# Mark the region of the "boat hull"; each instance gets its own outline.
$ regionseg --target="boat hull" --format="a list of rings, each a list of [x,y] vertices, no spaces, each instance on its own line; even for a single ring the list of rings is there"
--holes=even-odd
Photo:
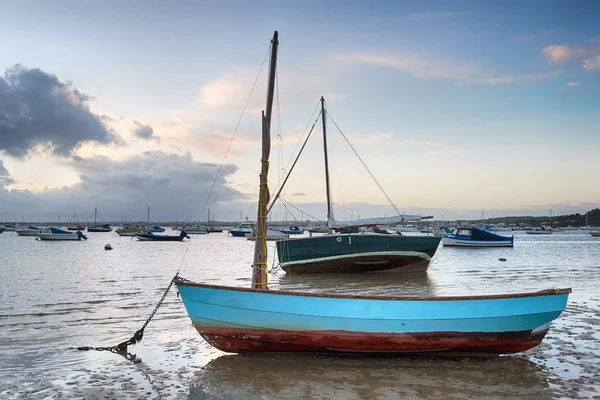
[[[339,295],[274,291],[206,285],[176,280],[176,284],[194,327],[212,345],[224,351],[237,353],[252,352],[337,352],[469,354],[492,355],[524,351],[538,345],[548,330],[550,322],[559,316],[565,307],[570,289],[558,289],[525,294],[459,297],[384,297]]]
[[[186,237],[184,236],[178,236],[156,235],[150,235],[146,234],[136,233],[135,236],[141,241],[182,241]]]
[[[59,241],[73,241],[80,240],[83,238],[74,233],[62,234],[45,233],[41,233],[37,235],[40,240]]]
[[[457,238],[447,237],[443,237],[442,240],[443,246],[450,247],[511,247],[515,247],[512,239],[492,241],[488,241],[466,240]]]
[[[432,257],[435,253],[441,238],[429,236],[408,236],[377,234],[340,234],[338,235],[325,235],[278,241],[276,245],[279,262],[284,271],[296,273],[349,273],[382,271],[395,272],[425,272]]]
[[[17,235],[20,236],[38,236],[41,232],[41,230],[31,230],[28,229],[24,230],[16,230]]]

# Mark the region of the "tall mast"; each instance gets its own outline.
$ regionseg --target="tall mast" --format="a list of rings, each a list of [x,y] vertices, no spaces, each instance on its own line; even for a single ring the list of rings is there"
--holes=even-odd
[[[327,219],[328,223],[333,217],[331,202],[330,187],[329,175],[328,162],[327,139],[326,132],[326,118],[325,101],[322,95],[320,102],[321,101],[322,108],[321,110],[322,120],[323,140],[324,150],[325,178],[326,182],[327,211]]]
[[[150,226],[150,205],[148,205],[147,210],[147,222],[149,228]]]
[[[94,226],[98,225],[97,224],[97,207],[95,207],[95,213],[94,222]]]
[[[266,235],[267,227],[267,208],[270,198],[267,179],[269,166],[270,144],[270,130],[277,61],[278,37],[278,32],[275,30],[271,44],[271,58],[270,63],[267,96],[266,112],[262,113],[262,152],[258,204],[255,245],[252,280],[252,288],[262,289],[264,290],[268,289],[268,276],[267,253]]]

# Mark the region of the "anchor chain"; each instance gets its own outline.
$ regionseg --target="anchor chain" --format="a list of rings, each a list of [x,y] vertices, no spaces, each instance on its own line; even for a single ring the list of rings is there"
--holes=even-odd
[[[156,306],[141,328],[135,332],[131,338],[122,342],[115,346],[103,347],[84,346],[78,347],[70,347],[68,348],[80,351],[108,351],[122,356],[134,363],[138,363],[142,361],[134,355],[128,352],[128,346],[138,344],[143,338],[144,330],[155,315],[165,299],[173,284],[177,280],[185,280],[178,276],[179,272],[178,271],[173,278]]]

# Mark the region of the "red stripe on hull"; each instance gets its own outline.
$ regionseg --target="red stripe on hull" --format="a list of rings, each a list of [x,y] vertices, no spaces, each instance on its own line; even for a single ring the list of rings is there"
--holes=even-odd
[[[540,344],[547,330],[534,333],[530,331],[493,333],[483,332],[464,333],[460,332],[420,333],[367,333],[340,331],[300,331],[296,332],[277,330],[245,329],[209,327],[196,327],[201,336],[211,345],[222,351],[236,353],[275,352],[319,352],[396,353],[451,355],[494,355],[521,352],[532,348]]]

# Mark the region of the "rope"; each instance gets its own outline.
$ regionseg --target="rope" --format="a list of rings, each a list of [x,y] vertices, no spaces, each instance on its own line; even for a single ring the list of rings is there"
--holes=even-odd
[[[257,75],[245,103],[244,107],[240,116],[238,120],[232,136],[229,142],[222,160],[208,194],[200,215],[199,221],[201,221],[205,210],[207,206],[216,183],[219,177],[229,151],[240,125],[246,109],[248,105],[253,92],[255,88],[268,56],[269,56],[271,48],[270,44],[267,52]]]
[[[354,153],[358,158],[369,174],[374,181],[387,199],[390,204],[394,209],[398,215],[401,215],[400,211],[397,208],[385,191],[371,172],[357,152],[349,141],[336,123],[327,111],[327,114],[342,136],[350,147]]]

